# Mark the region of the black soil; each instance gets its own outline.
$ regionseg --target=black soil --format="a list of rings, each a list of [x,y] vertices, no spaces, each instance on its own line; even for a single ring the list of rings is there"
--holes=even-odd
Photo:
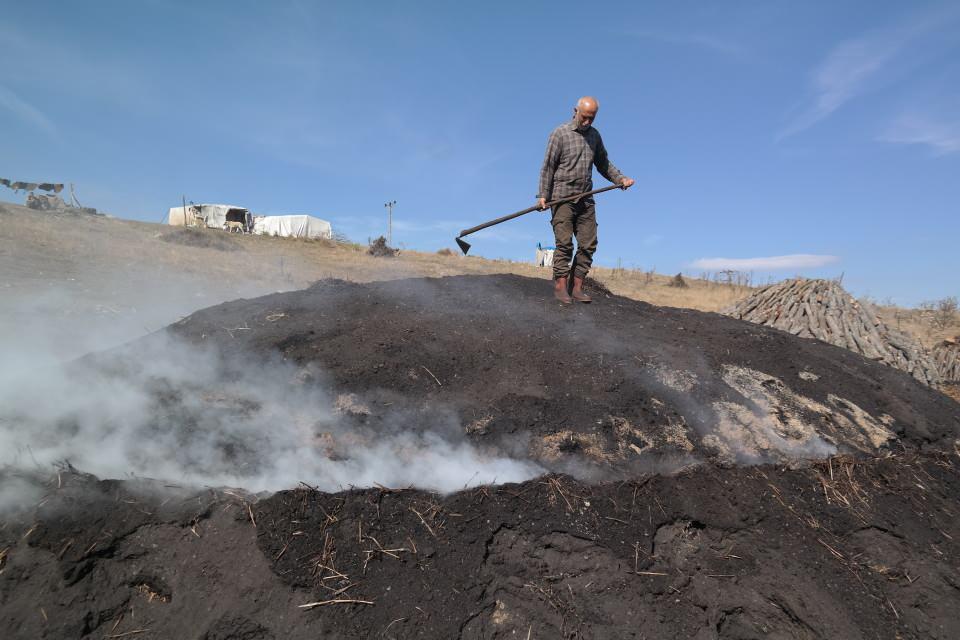
[[[600,293],[591,306],[559,307],[545,281],[500,276],[368,284],[322,282],[308,290],[228,303],[193,315],[169,330],[190,342],[215,343],[225,355],[269,357],[279,354],[343,393],[352,393],[372,407],[365,426],[372,430],[391,411],[456,414],[472,442],[530,455],[549,468],[588,461],[580,480],[556,473],[518,484],[474,488],[447,495],[383,487],[324,494],[305,485],[263,497],[225,489],[194,490],[147,482],[99,480],[67,468],[50,478],[0,474],[2,486],[29,484],[43,489],[39,503],[6,511],[0,530],[0,630],[16,638],[960,638],[960,518],[957,514],[959,405],[898,372],[835,347],[711,314],[660,308]],[[758,411],[757,402],[730,385],[730,366],[762,373],[762,383],[836,408],[833,395],[884,421],[897,436],[872,448],[844,439],[840,422],[818,426],[843,455],[806,463],[738,465],[705,442],[716,424],[715,402],[734,402]],[[676,424],[686,425],[691,447],[681,452],[643,442],[640,432],[655,440]],[[571,435],[555,452],[537,443],[567,431]],[[672,459],[674,474],[643,472]],[[693,372],[693,384],[677,383],[671,372]]]
[[[528,443],[522,452],[559,471],[567,459],[592,466],[596,477],[617,477],[665,463],[704,459],[723,464],[745,460],[710,441],[718,426],[717,402],[741,405],[763,420],[769,412],[790,411],[808,419],[840,452],[878,452],[844,429],[836,396],[885,421],[892,438],[880,450],[951,449],[960,427],[960,406],[942,394],[916,384],[909,375],[837,347],[711,313],[654,306],[593,289],[596,302],[565,307],[553,300],[551,285],[541,280],[508,275],[485,277],[463,276],[363,284],[324,280],[306,290],[232,302],[200,311],[170,328],[173,334],[194,343],[213,344],[226,356],[275,353],[307,372],[322,372],[323,382],[342,393],[360,394],[369,409],[368,422],[402,413],[421,415],[410,424],[431,424],[453,411],[473,441],[516,453],[518,438]],[[804,406],[767,406],[768,397],[752,397],[728,382],[730,368],[757,372],[760,393],[778,397],[786,389],[832,410],[815,416]],[[780,461],[779,453],[767,449],[748,461]],[[553,447],[557,433],[568,438]],[[250,327],[234,332],[223,327]],[[790,397],[781,404],[797,405]]]
[[[130,634],[158,638],[956,638],[960,632],[960,543],[956,498],[960,489],[955,456],[899,454],[875,460],[836,459],[804,469],[707,466],[673,476],[648,476],[621,483],[585,485],[563,476],[546,476],[523,484],[479,488],[444,496],[419,491],[373,489],[327,494],[300,487],[257,501],[239,492],[208,491],[193,495],[146,491],[144,487],[69,474],[49,479],[43,506],[7,520],[0,534],[0,623],[10,638],[104,638]],[[300,605],[334,601],[309,610]]]

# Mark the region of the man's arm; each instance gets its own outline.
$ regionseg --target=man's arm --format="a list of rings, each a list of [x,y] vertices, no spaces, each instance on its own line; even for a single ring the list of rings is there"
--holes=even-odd
[[[627,187],[633,184],[633,180],[625,177],[615,165],[610,162],[602,138],[598,135],[598,143],[596,151],[594,155],[594,163],[601,175],[613,184],[621,185],[628,181]]]
[[[554,175],[561,155],[561,145],[559,136],[555,130],[549,137],[543,163],[540,174],[539,187],[537,197],[542,208],[545,203],[551,199],[552,193]]]

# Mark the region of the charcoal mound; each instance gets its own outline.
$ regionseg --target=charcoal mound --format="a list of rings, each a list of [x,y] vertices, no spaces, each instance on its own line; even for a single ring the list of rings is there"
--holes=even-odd
[[[836,454],[877,455],[900,450],[952,449],[960,427],[960,407],[949,398],[920,384],[905,373],[828,344],[711,313],[660,307],[608,294],[592,305],[561,306],[543,280],[498,274],[364,283],[324,280],[305,290],[235,301],[199,311],[169,329],[180,339],[217,348],[221,353],[279,357],[306,372],[322,371],[325,384],[361,407],[367,427],[404,413],[413,428],[454,414],[467,438],[491,449],[533,459],[546,468],[588,479],[608,479],[645,471],[669,470],[703,462],[725,465],[820,459]]]
[[[335,466],[388,433],[446,422],[478,449],[532,460],[553,472],[516,483],[487,484],[450,492],[374,485],[324,492],[303,478],[275,494],[149,479],[102,480],[65,463],[54,475],[0,468],[0,626],[10,638],[460,638],[465,640],[683,638],[954,638],[960,636],[960,556],[958,404],[897,370],[834,346],[714,314],[656,307],[607,294],[590,305],[559,306],[546,280],[493,276],[403,280],[383,283],[320,282],[306,290],[237,301],[202,310],[159,333],[87,360],[81,370],[113,393],[123,390],[111,379],[129,377],[174,344],[184,367],[147,367],[151,400],[129,405],[150,414],[149,430],[138,434],[137,453],[186,451],[202,466],[221,448],[229,465],[261,464],[242,450],[265,450],[288,413],[277,412],[250,424],[267,394],[238,397],[235,388],[262,384],[282,401],[315,410],[304,398],[331,392],[338,415],[334,434],[314,432],[323,421],[304,421],[295,449],[316,448]],[[106,403],[113,422],[95,446],[119,454],[115,440],[133,414]],[[191,351],[219,354],[223,366],[188,358]],[[52,436],[64,438],[84,425],[67,420]],[[282,368],[243,370],[251,361],[282,362]],[[287,377],[270,386],[261,371],[282,371]],[[223,421],[258,429],[211,430]],[[385,465],[395,453],[382,450],[377,462]]]

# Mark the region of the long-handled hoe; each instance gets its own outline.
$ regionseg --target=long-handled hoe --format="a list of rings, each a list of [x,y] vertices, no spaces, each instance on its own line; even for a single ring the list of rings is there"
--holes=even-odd
[[[463,230],[455,240],[458,245],[461,249],[465,256],[472,246],[461,238],[484,229],[513,219],[539,209],[536,205],[526,209],[489,221],[468,229]],[[576,201],[582,198],[614,189],[622,189],[621,185],[611,185],[606,187],[563,198],[546,203],[546,208],[552,207],[563,202]]]

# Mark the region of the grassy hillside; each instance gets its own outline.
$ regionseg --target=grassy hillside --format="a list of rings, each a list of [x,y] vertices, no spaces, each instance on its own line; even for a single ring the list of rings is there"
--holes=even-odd
[[[21,206],[5,204],[0,205],[0,291],[8,293],[7,312],[12,298],[22,302],[18,308],[36,310],[35,298],[44,291],[55,297],[66,296],[78,316],[88,313],[122,316],[137,304],[141,310],[163,307],[164,313],[142,328],[156,329],[158,323],[174,321],[177,315],[236,297],[250,297],[270,292],[302,288],[319,279],[332,277],[359,282],[423,276],[511,273],[544,279],[544,287],[550,287],[551,269],[535,267],[532,262],[493,260],[451,252],[429,253],[405,251],[396,257],[375,257],[367,255],[365,246],[345,242],[297,240],[178,228],[165,225],[94,216],[34,211]],[[657,305],[719,311],[753,291],[749,286],[719,283],[706,278],[685,278],[686,288],[673,287],[673,277],[639,270],[598,267],[590,274],[615,293]],[[960,318],[943,323],[929,310],[880,305],[881,317],[889,324],[915,336],[926,346],[960,332]]]
[[[365,247],[355,244],[326,241],[309,241],[225,233],[217,230],[190,230],[163,225],[102,217],[33,211],[20,206],[2,205],[4,235],[0,257],[8,286],[30,288],[71,277],[89,283],[93,295],[110,294],[93,290],[104,276],[122,274],[127,281],[142,281],[150,286],[162,286],[164,277],[179,282],[183,277],[199,279],[224,291],[259,289],[267,290],[301,288],[320,278],[335,277],[359,282],[419,276],[510,273],[550,280],[551,270],[522,262],[485,259],[481,257],[405,251],[395,258],[368,257]],[[671,277],[633,270],[597,268],[591,274],[616,293],[660,305],[716,311],[749,292],[747,288],[687,278],[688,288],[671,287]]]

